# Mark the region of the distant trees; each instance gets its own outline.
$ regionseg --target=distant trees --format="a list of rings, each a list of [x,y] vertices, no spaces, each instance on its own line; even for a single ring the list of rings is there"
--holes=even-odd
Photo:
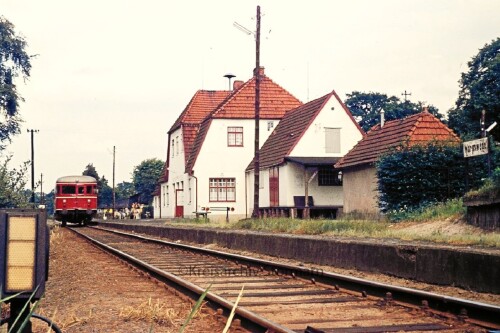
[[[384,116],[386,121],[404,118],[409,115],[421,112],[426,104],[423,102],[414,103],[408,100],[404,101],[395,96],[389,96],[385,94],[374,92],[365,92],[353,91],[352,93],[348,94],[345,103],[355,119],[365,132],[367,131],[372,127],[380,122],[380,115],[382,108],[386,114]],[[443,121],[443,116],[439,113],[437,108],[431,105],[428,105],[428,111]]]
[[[135,167],[133,171],[133,182],[137,193],[142,193],[145,199],[148,203],[152,203],[153,193],[157,183],[162,173],[163,168],[164,164],[161,160],[154,158],[145,160]]]
[[[486,127],[496,121],[499,125],[491,133],[495,140],[500,142],[500,37],[490,43],[485,45],[472,60],[468,62],[468,71],[461,74],[459,96],[454,107],[449,113],[449,126],[458,134],[464,138],[476,138],[480,137],[480,120],[482,111],[486,110]]]
[[[27,171],[29,166],[29,162],[25,162],[18,168],[9,169],[9,163],[12,157],[8,155],[4,160],[0,162],[0,208],[25,208],[29,206],[29,199],[32,192],[24,189],[28,182],[27,177]]]
[[[10,142],[12,136],[19,133],[19,125],[22,120],[19,116],[18,111],[19,101],[23,100],[17,91],[14,81],[16,77],[21,76],[25,79],[29,78],[31,68],[30,57],[25,50],[27,43],[23,38],[15,34],[14,25],[3,17],[0,16],[0,150],[5,149],[4,142]]]
[[[113,201],[112,194],[112,188],[108,185],[108,181],[103,175],[102,179],[98,174],[95,168],[91,162],[86,167],[82,173],[82,175],[90,176],[95,178],[98,182],[97,186],[98,192],[98,206],[111,206]]]

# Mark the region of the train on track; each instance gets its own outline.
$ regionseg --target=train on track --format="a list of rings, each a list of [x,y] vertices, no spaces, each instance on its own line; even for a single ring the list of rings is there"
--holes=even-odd
[[[90,176],[65,176],[57,179],[56,184],[54,202],[54,218],[62,223],[62,226],[66,226],[67,223],[77,223],[81,225],[85,225],[90,223],[97,213],[97,180]]]

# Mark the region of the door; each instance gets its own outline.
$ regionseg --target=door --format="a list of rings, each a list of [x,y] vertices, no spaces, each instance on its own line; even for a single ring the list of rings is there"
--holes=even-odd
[[[269,171],[269,183],[270,203],[270,207],[275,207],[279,206],[279,170],[276,166],[276,168],[270,168]]]
[[[183,189],[177,189],[176,192],[175,212],[175,217],[183,217],[183,213],[184,205],[183,207],[184,198]]]

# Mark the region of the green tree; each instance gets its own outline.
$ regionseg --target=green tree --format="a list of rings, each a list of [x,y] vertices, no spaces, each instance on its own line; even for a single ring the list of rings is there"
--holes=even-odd
[[[112,198],[112,188],[108,184],[108,180],[104,176],[101,178],[92,163],[89,163],[86,167],[82,174],[82,175],[94,177],[97,181],[98,197],[98,207],[108,207],[112,206],[113,199]]]
[[[29,162],[25,162],[18,168],[9,169],[9,163],[11,160],[12,156],[7,156],[0,164],[0,208],[26,208],[29,206],[29,202],[31,191],[24,190],[28,181],[27,177],[27,173],[29,165]]]
[[[145,199],[148,203],[152,202],[153,195],[156,185],[161,175],[165,163],[158,159],[154,158],[155,159],[148,159],[141,162],[138,166],[134,167],[133,174],[133,182],[137,193],[142,193]]]
[[[31,65],[30,61],[31,57],[25,51],[27,44],[23,38],[15,34],[14,25],[4,18],[0,16],[0,151],[5,147],[4,142],[10,142],[12,136],[20,132],[19,125],[22,120],[19,116],[18,111],[19,102],[23,100],[16,89],[15,78],[21,76],[25,81],[30,75]]]
[[[404,118],[404,117],[421,112],[425,104],[421,102],[414,103],[408,100],[404,101],[401,100],[395,96],[388,96],[385,94],[374,92],[363,92],[355,91],[347,95],[345,102],[346,105],[358,123],[363,129],[365,131],[367,131],[375,125],[380,123],[380,115],[382,108],[385,113],[384,117],[386,121]],[[443,121],[443,116],[439,113],[437,108],[432,105],[428,106],[428,111]]]
[[[116,200],[128,198],[134,194],[135,194],[135,190],[134,185],[132,182],[127,182],[123,181],[125,182],[118,183],[115,189],[115,192]]]
[[[490,43],[485,45],[472,60],[468,62],[468,71],[461,74],[459,95],[454,107],[449,113],[449,126],[458,134],[463,138],[476,138],[480,137],[480,122],[482,110],[486,111],[485,128],[495,121],[500,124],[500,37]],[[500,126],[497,126],[491,133],[496,141],[500,141]]]

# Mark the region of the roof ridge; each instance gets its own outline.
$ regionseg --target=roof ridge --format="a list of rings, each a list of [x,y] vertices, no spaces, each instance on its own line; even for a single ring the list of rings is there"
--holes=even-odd
[[[240,93],[242,89],[250,84],[255,78],[255,76],[254,76],[242,84],[235,90],[224,99],[218,106],[214,108],[214,110],[207,115],[207,117],[211,117],[215,115],[224,109],[224,106],[228,104],[230,101],[234,99],[236,95]]]

